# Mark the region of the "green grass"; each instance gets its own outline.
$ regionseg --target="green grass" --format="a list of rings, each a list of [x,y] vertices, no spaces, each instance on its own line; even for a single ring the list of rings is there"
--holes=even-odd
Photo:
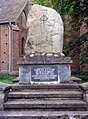
[[[8,84],[12,84],[12,80],[16,78],[16,76],[4,75],[0,75],[0,82],[7,83]],[[78,75],[71,75],[82,79],[82,83],[87,82],[88,82],[88,76],[86,75],[80,75],[76,74]]]
[[[10,84],[12,84],[12,80],[16,78],[16,76],[4,75],[0,75],[0,82]]]

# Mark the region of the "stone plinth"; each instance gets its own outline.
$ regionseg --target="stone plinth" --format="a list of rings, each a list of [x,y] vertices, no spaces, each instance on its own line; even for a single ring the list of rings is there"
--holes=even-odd
[[[38,83],[53,83],[68,82],[70,80],[71,76],[71,72],[70,67],[71,59],[69,57],[61,56],[60,53],[34,53],[27,55],[18,62],[19,66],[19,76],[20,82],[21,84]]]

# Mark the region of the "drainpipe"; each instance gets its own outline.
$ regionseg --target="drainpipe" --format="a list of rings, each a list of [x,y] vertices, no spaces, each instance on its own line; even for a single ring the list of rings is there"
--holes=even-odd
[[[8,32],[9,36],[9,59],[8,57],[9,63],[8,61],[9,65],[9,73],[8,71],[9,75],[12,71],[12,41],[11,43],[12,38],[12,34],[11,31],[12,33],[11,22],[9,22],[9,34]]]

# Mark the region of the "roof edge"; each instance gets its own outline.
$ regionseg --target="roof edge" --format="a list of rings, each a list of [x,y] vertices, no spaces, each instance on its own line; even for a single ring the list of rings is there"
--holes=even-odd
[[[20,11],[20,12],[17,16],[15,20],[16,21],[18,19],[25,7],[28,2],[28,0],[25,0],[24,3],[24,4],[21,10]]]

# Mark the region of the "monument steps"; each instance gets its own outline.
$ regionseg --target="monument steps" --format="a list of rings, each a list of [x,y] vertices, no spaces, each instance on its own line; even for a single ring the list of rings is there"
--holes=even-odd
[[[75,110],[79,111],[83,111],[87,109],[86,104],[84,101],[80,100],[57,100],[59,99],[55,100],[56,99],[51,100],[47,99],[49,100],[40,99],[42,100],[38,99],[33,99],[29,100],[25,99],[17,100],[18,99],[15,100],[6,102],[4,105],[5,109],[11,109],[9,110],[14,109],[40,109],[38,110],[42,109],[49,110],[47,109],[51,110],[55,110],[54,109],[59,111],[63,110],[63,111],[67,110],[72,111],[77,111]]]
[[[62,98],[64,99],[60,98],[44,98],[40,97],[42,98],[11,98],[7,100],[9,101],[20,100],[20,99],[24,100],[23,99],[31,100],[32,99],[36,100],[35,99],[43,100],[41,99],[46,100],[58,100],[59,101],[64,100],[62,101],[67,100],[83,100],[79,98],[74,99],[76,98]]]
[[[39,91],[34,90],[32,91],[28,90],[30,91],[24,92],[25,91],[17,92],[19,91],[11,92],[8,94],[8,99],[22,99],[23,98],[27,99],[30,98],[28,99],[33,98],[60,98],[71,99],[75,99],[73,98],[78,99],[82,99],[83,95],[82,96],[82,92],[76,91],[64,91],[66,90],[62,91],[50,91],[52,90],[47,91],[41,90],[42,91],[37,90]]]
[[[67,83],[53,84],[31,84],[25,85],[27,84],[23,85],[19,85],[17,82],[17,84],[13,84],[12,87],[12,91],[17,91],[15,90],[19,91],[24,90],[22,91],[26,90],[30,90],[28,89],[33,90],[43,90],[41,89],[46,90],[72,90],[70,89],[75,90],[79,90],[80,89],[79,84],[76,83],[72,84]]]
[[[13,85],[7,97],[8,101],[4,103],[4,109],[7,110],[14,110],[12,111],[19,110],[30,110],[28,111],[35,110],[43,110],[43,111],[47,110],[51,110],[66,111],[64,110],[73,111],[82,111],[87,110],[87,107],[86,102],[83,101],[83,95],[80,89],[79,84],[49,84],[39,84],[41,85],[33,84],[32,86],[32,84],[28,86],[24,85]],[[72,90],[75,89],[77,90]],[[57,90],[58,89],[60,90]]]

